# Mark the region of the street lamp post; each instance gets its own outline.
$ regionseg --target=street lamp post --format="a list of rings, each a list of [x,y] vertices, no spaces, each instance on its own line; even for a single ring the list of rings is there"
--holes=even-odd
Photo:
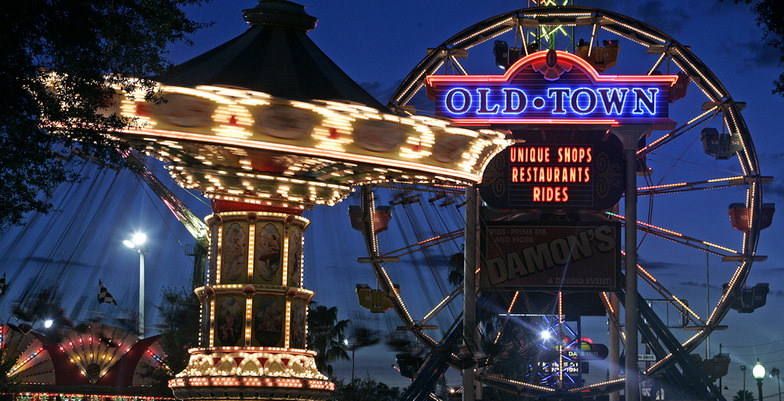
[[[766,372],[764,366],[760,362],[758,358],[752,370],[752,376],[756,379],[757,383],[758,391],[758,397],[759,401],[763,401],[762,385],[762,381],[764,378]]]
[[[781,388],[780,383],[781,385],[779,374],[780,376],[780,372],[778,368],[775,367],[771,369],[770,373],[771,377],[776,377],[777,384],[778,388],[778,397],[779,401],[781,401]]]
[[[147,251],[147,247],[144,245],[147,239],[147,235],[141,232],[135,232],[131,238],[123,241],[123,244],[127,247],[136,250],[139,254],[139,299],[138,322],[138,326],[139,338],[144,338],[144,325],[145,283],[145,279],[144,274],[145,270],[144,255]]]
[[[348,347],[348,349],[352,352],[351,356],[352,364],[351,383],[353,384],[355,377],[355,353],[357,346],[357,344],[350,344],[348,339],[344,339],[344,345]]]

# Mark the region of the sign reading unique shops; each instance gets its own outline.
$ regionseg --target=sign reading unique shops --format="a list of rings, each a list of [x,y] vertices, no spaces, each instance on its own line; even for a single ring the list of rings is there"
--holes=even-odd
[[[624,168],[622,146],[618,138],[599,132],[579,132],[580,139],[575,139],[573,135],[561,135],[551,134],[547,140],[533,140],[507,148],[493,159],[485,169],[483,180],[479,187],[482,198],[488,205],[500,209],[537,209],[542,210],[565,209],[591,209],[598,210],[610,208],[619,200],[624,190]]]
[[[525,225],[504,223],[488,223],[484,229],[481,259],[483,263],[481,270],[480,284],[483,289],[498,289],[512,287],[538,288],[568,290],[616,290],[619,285],[617,278],[620,267],[620,224],[611,222],[562,226]]]
[[[599,75],[593,67],[580,57],[570,53],[558,51],[541,51],[522,58],[509,68],[506,74],[498,76],[471,75],[467,76],[441,75],[426,77],[427,92],[429,97],[435,101],[436,115],[451,118],[458,125],[526,124],[594,124],[615,126],[619,125],[640,124],[652,126],[672,124],[668,117],[670,89],[677,79],[675,75],[628,76]]]

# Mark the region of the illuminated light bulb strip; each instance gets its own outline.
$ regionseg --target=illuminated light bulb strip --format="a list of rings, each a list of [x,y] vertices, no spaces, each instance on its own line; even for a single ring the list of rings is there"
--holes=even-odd
[[[606,291],[601,293],[602,297],[602,300],[605,306],[605,307],[611,315],[614,315],[616,312],[614,308],[613,309],[612,304]]]
[[[322,117],[324,126],[314,128],[312,134],[320,135],[324,128],[331,129],[336,129],[339,135],[341,130],[349,132],[353,129],[351,121],[373,120],[381,118],[391,120],[399,117],[388,115],[384,115],[371,108],[360,106],[350,105],[343,103],[316,101],[313,105],[301,102],[288,102],[280,100],[282,104],[316,113]],[[187,92],[193,96],[200,97],[219,105],[215,112],[220,123],[226,128],[225,121],[227,114],[233,126],[227,128],[231,137],[237,136],[244,137],[249,133],[243,128],[237,133],[236,126],[249,127],[253,124],[253,118],[241,102],[237,105],[237,100],[222,96],[210,95],[210,91],[170,87],[166,86],[163,90],[170,93]],[[429,131],[400,119],[401,124],[408,126],[407,130],[422,133]],[[136,111],[127,107],[122,109],[123,113],[137,118]],[[322,147],[333,148],[339,150],[344,150],[342,146],[335,147],[322,141]],[[231,106],[237,106],[236,110],[223,110]],[[156,129],[149,127],[149,133],[155,133]],[[332,141],[346,141],[338,138],[334,139],[327,137]],[[420,143],[428,140],[420,135]],[[259,96],[269,97],[269,95],[258,93]],[[267,105],[267,101],[255,103]],[[252,92],[246,91],[243,96]]]
[[[687,126],[695,123],[703,119],[709,115],[710,114],[714,114],[719,113],[720,109],[718,105],[717,105],[710,108],[704,112],[697,116],[692,119],[685,124]]]
[[[716,323],[712,323],[717,316],[721,306],[726,303],[730,293],[730,291],[725,291],[721,296],[717,305],[710,314],[706,323],[706,327],[685,342],[684,343],[684,347],[692,347],[692,342],[696,341],[706,333],[707,328]],[[731,289],[737,283],[738,279],[742,276],[742,272],[747,271],[751,265],[747,262],[743,262],[736,270],[729,282],[726,288]]]
[[[304,260],[305,238],[304,231],[300,237],[301,244],[300,242],[300,248],[302,251],[301,257],[299,259],[300,266],[299,267],[299,275],[300,273],[299,282],[300,288],[298,288],[298,292],[304,289],[304,268],[305,264]],[[303,231],[307,227],[308,223],[303,227]]]
[[[418,324],[423,325],[427,323],[437,313],[442,310],[444,306],[445,306],[453,300],[459,295],[462,290],[462,286],[458,286],[447,296],[443,299],[432,309],[428,312]]]
[[[303,210],[305,206],[301,204],[290,204],[282,200],[266,201],[245,196],[241,197],[237,196],[229,196],[207,192],[202,195],[207,199],[221,200],[239,203],[246,203],[260,205],[273,206],[277,207],[277,206],[286,208]],[[211,188],[205,188],[204,191],[211,191]]]
[[[591,35],[589,41],[589,47],[587,55],[589,58],[592,57],[593,53],[594,43],[596,41],[596,37],[598,30],[599,26],[599,22],[595,22],[592,24]],[[647,75],[651,75],[650,73]]]
[[[623,23],[612,18],[608,16],[604,15],[603,17],[605,21],[607,21],[611,23],[627,29],[636,33],[641,34],[662,44],[666,43],[665,39],[642,30],[638,28],[628,24]]]
[[[488,380],[503,382],[515,385],[521,387],[539,390],[545,392],[553,392],[557,390],[553,388],[541,386],[533,384],[505,378],[506,377],[485,375],[481,378],[486,379],[490,379]]]
[[[652,371],[657,368],[661,365],[668,362],[670,359],[674,358],[674,355],[670,353],[664,357],[655,362],[650,368],[646,370],[646,373]]]
[[[190,377],[186,378],[177,378],[169,381],[169,386],[177,388],[184,387],[252,387],[305,388],[332,391],[335,389],[335,384],[325,380],[280,378],[229,377]]]
[[[656,291],[668,298],[668,302],[672,303],[677,309],[679,305],[684,310],[688,311],[700,324],[702,320],[698,314],[697,314],[676,296],[659,283],[650,273],[639,264],[637,264],[637,270],[641,273],[643,273],[642,277],[652,285],[650,286],[654,286]],[[625,255],[625,251],[621,251],[622,255]],[[678,305],[675,305],[676,302]]]
[[[291,300],[288,296],[285,301],[285,321],[284,326],[285,324],[284,347],[290,347],[291,327],[291,308],[292,304]]]
[[[303,288],[287,288],[279,285],[267,284],[225,284],[221,285],[209,286],[209,290],[207,286],[198,287],[194,289],[194,292],[199,295],[205,295],[209,291],[216,294],[240,294],[243,290],[249,286],[252,286],[256,292],[277,295],[282,295],[289,294],[297,298],[309,299],[315,294],[313,291]]]
[[[472,43],[465,46],[463,50],[468,50],[472,48],[488,41],[489,40],[508,32],[515,28],[511,26],[498,31],[493,35],[488,35],[477,40]],[[465,40],[460,41],[465,43]],[[500,25],[499,23],[494,26]],[[473,35],[474,37],[477,35]],[[510,21],[509,20],[504,21]]]
[[[682,308],[689,312],[692,316],[698,320],[702,320],[699,315],[698,315],[681,300],[676,296],[673,293],[672,297]]]
[[[250,138],[253,134],[250,130],[253,126],[255,122],[251,114],[247,108],[237,104],[226,104],[217,107],[212,116],[213,121],[218,125],[212,128],[215,135],[239,138]]]
[[[458,42],[454,43],[454,47],[476,37],[485,34],[485,33],[503,25],[507,25],[514,20],[510,17],[503,20],[493,25],[487,27],[483,29],[465,37],[460,39]],[[483,42],[494,37],[495,36],[488,36]],[[468,49],[471,47],[467,47],[464,49]],[[507,30],[503,32],[507,32]]]
[[[276,181],[274,187],[267,191],[259,191],[249,181],[245,181],[250,187],[246,185],[244,190],[236,190],[228,189],[221,187],[208,189],[213,193],[207,194],[215,198],[219,197],[240,202],[259,204],[285,204],[287,208],[303,208],[302,203],[321,205],[331,205],[339,202],[347,197],[354,190],[348,186],[339,187],[332,191],[328,191],[311,181],[307,182],[295,183],[294,187],[296,191],[309,195],[308,197],[290,194],[293,186]],[[174,177],[178,182],[189,181],[204,181],[191,177],[185,180],[180,177]],[[271,184],[267,180],[264,184]],[[227,194],[222,194],[218,192],[226,192]],[[238,176],[243,174],[238,172]]]
[[[327,380],[326,376],[319,372],[314,359],[314,353],[306,353],[301,350],[270,347],[245,347],[250,351],[221,352],[208,354],[201,352],[192,352],[188,365],[177,377],[198,377],[202,376],[223,377],[274,377]]]
[[[701,240],[670,230],[657,226],[640,221],[636,221],[638,225],[656,231],[658,231],[669,234],[682,239],[686,241],[697,242],[707,246],[726,251],[732,253],[736,255],[741,255],[743,254],[730,248],[725,247],[711,242]],[[625,222],[625,217],[608,211],[604,213],[617,218]]]
[[[415,322],[413,318],[407,308],[403,300],[400,295],[393,291],[392,294],[388,294],[393,297],[393,299],[402,309],[404,313],[405,318],[404,323],[414,326]],[[391,279],[385,269],[378,263],[373,263],[375,269],[379,270],[382,274],[383,279],[387,284],[388,288],[394,288]]]
[[[716,95],[716,99],[713,100],[716,101],[720,99],[724,99],[728,97],[727,93],[726,93],[717,87],[712,80],[707,78],[703,73],[701,68],[697,68],[687,57],[687,55],[683,53],[679,47],[674,47],[674,51],[678,57],[673,57],[673,61],[676,61],[676,65],[678,61],[682,61],[688,64],[690,70],[699,75],[701,79],[700,82],[704,82],[707,83]]]
[[[655,192],[659,194],[683,192],[689,190],[708,190],[713,189],[726,188],[731,186],[742,185],[746,184],[744,175],[731,177],[719,178],[701,181],[675,183],[658,185],[645,187],[639,187],[637,191],[648,191],[648,194],[641,194],[641,196],[648,195]],[[700,185],[712,184],[716,183],[723,183],[723,185],[707,186],[702,186]],[[661,189],[674,189],[671,191],[656,191]],[[687,188],[689,189],[673,190],[677,188]]]
[[[15,374],[18,370],[27,365],[27,363],[31,361],[41,353],[45,349],[39,346],[35,351],[31,352],[29,356],[25,359],[19,362],[8,371],[8,376]]]
[[[230,217],[247,217],[248,213],[252,213],[259,217],[265,217],[274,218],[282,220],[289,218],[306,224],[310,222],[307,218],[282,212],[254,211],[227,211],[219,213],[221,218]],[[242,219],[233,219],[236,220],[244,220]]]
[[[732,120],[734,129],[730,132],[736,133],[735,137],[739,138],[744,153],[748,154],[750,149],[745,139],[745,135],[738,134],[738,123],[736,115],[737,111],[736,107],[729,107],[727,113]],[[756,165],[752,166],[747,166],[747,163],[741,163],[745,175],[750,175],[749,170],[750,169],[758,170],[760,166]]]
[[[197,344],[204,344],[204,335],[203,324],[205,323],[204,306],[204,301],[200,300],[199,305],[199,318],[198,337]],[[198,292],[196,296],[199,296]],[[210,322],[205,322],[208,323]]]
[[[680,183],[666,184],[650,186],[646,187],[638,187],[637,190],[640,191],[650,191],[658,189],[672,188],[676,188],[688,186],[690,185],[690,183],[682,182]]]
[[[236,353],[240,352],[249,353],[257,353],[261,352],[276,353],[283,353],[301,356],[308,356],[312,357],[316,355],[316,351],[306,349],[262,346],[221,346],[217,347],[195,348],[189,349],[189,353],[193,355],[205,355],[209,356],[214,353]]]
[[[692,80],[705,96],[713,102],[718,102],[722,98],[718,97],[716,93],[711,93],[699,82]],[[692,69],[690,70],[679,58],[672,57],[671,60],[677,67],[688,74],[689,72],[694,70]]]
[[[569,392],[577,392],[588,391],[591,389],[598,388],[609,385],[622,383],[626,380],[623,378],[615,379],[597,383],[587,386],[580,387],[574,388],[569,390]]]
[[[247,270],[247,278],[248,282],[252,282],[254,275],[255,253],[255,231],[256,225],[250,222],[248,233],[248,247]]]
[[[662,136],[636,152],[637,155],[645,155],[650,153],[667,143],[693,129],[696,125],[704,123],[705,121],[713,118],[721,111],[718,106],[714,106],[698,115],[679,127]]]
[[[245,104],[254,104],[264,105],[269,104],[270,95],[262,92],[251,91],[246,89],[239,89],[221,86],[203,85],[197,85],[196,89],[214,93],[221,96],[225,96],[233,98],[238,102]]]
[[[246,299],[245,306],[245,314],[244,331],[245,333],[244,338],[246,346],[250,346],[252,339],[251,335],[253,319],[252,315],[253,307],[253,296],[249,295]]]
[[[604,25],[601,28],[609,32],[624,38],[637,44],[645,47],[649,47],[652,43],[645,42],[630,35],[622,32],[616,28],[611,27]]]
[[[637,270],[641,273],[642,273],[644,278],[648,280],[652,283],[659,284],[657,279],[639,264],[637,264]],[[625,254],[625,251],[621,253]]]
[[[217,323],[215,318],[216,310],[216,302],[214,297],[210,301],[210,308],[209,331],[209,346],[212,347],[215,345],[214,339],[215,337],[215,328]]]
[[[107,399],[119,401],[125,401],[146,400],[150,401],[157,400],[177,400],[173,397],[159,397],[135,395],[133,396],[127,396],[115,394],[92,394],[70,393],[40,392],[20,392],[15,394],[20,397],[14,399],[21,401],[28,401],[36,397],[41,400],[51,400],[59,398],[64,400],[67,399],[79,400],[92,399],[90,400],[100,399],[104,400]]]
[[[222,225],[218,225],[217,232],[217,250],[215,258],[216,272],[215,282],[218,283],[221,281],[221,274],[222,260],[221,256],[223,233],[223,229]]]

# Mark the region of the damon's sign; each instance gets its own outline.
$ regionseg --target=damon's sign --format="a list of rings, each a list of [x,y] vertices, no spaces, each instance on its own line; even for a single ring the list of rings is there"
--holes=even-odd
[[[483,289],[495,289],[515,287],[574,290],[616,290],[619,284],[617,279],[620,266],[620,228],[617,223],[602,222],[600,223],[563,226],[542,226],[496,223],[490,223],[485,227],[480,284]]]
[[[426,77],[427,93],[436,103],[436,114],[453,119],[455,123],[462,125],[521,124],[583,124],[616,125],[638,124],[670,126],[672,122],[668,117],[669,92],[678,77],[661,75],[645,76],[629,76],[599,75],[594,68],[580,57],[570,53],[550,50],[534,53],[519,60],[502,76],[451,76],[443,75]]]

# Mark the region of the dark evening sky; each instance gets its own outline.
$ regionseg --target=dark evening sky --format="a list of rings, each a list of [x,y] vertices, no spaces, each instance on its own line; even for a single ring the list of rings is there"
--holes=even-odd
[[[134,178],[123,174],[114,185],[108,175],[97,187],[109,188],[109,195],[93,200],[107,206],[93,208],[100,212],[96,222],[87,214],[67,223],[53,219],[59,214],[35,220],[39,231],[34,235],[28,232],[20,249],[9,250],[17,230],[3,237],[1,249],[9,249],[3,259],[9,263],[25,263],[25,268],[57,270],[68,259],[70,271],[64,274],[64,285],[77,289],[81,273],[102,279],[118,299],[136,297],[136,254],[125,249],[120,242],[133,229],[145,229],[153,241],[148,258],[148,297],[156,299],[162,287],[187,286],[191,265],[178,243],[192,242],[174,219],[160,211]],[[470,1],[356,1],[303,1],[308,13],[319,18],[318,27],[309,34],[316,44],[353,78],[385,104],[396,86],[425,54],[427,48],[434,47],[461,30],[490,17],[527,6],[527,2],[506,0]],[[576,5],[603,8],[636,18],[685,43],[710,68],[736,100],[748,103],[743,113],[758,153],[763,174],[784,179],[784,144],[778,119],[784,109],[784,97],[771,94],[772,82],[779,72],[776,54],[763,45],[762,34],[747,6],[728,1],[701,0],[686,2],[579,1]],[[346,209],[351,200],[328,211],[322,206],[307,215],[313,222],[306,235],[305,286],[317,292],[316,302],[340,307],[342,318],[367,321],[373,327],[385,331],[397,324],[394,317],[381,318],[360,312],[354,293],[354,283],[375,283],[369,268],[355,262],[365,252],[359,234],[348,226]],[[721,342],[734,360],[724,381],[729,387],[727,398],[741,387],[739,364],[752,364],[758,357],[767,367],[784,366],[784,323],[778,311],[784,304],[784,291],[778,277],[784,273],[784,248],[779,245],[784,234],[774,218],[774,225],[763,232],[758,254],[769,256],[767,261],[754,265],[748,283],[771,282],[768,305],[752,314],[741,315],[731,310],[724,322],[729,328],[711,335],[711,354],[717,353]],[[742,191],[715,193],[699,199],[654,203],[651,222],[685,233],[727,232],[714,239],[733,248],[740,247],[740,234],[730,228],[726,212],[729,203],[744,201]],[[658,239],[646,238],[640,252],[641,263],[669,283],[668,288],[682,298],[687,298],[699,314],[705,314],[706,282],[706,259],[703,253],[673,251],[671,258],[663,257],[674,245]],[[246,31],[240,10],[256,6],[254,0],[216,1],[188,9],[191,18],[215,23],[193,36],[194,46],[177,45],[171,48],[172,62],[181,63]],[[357,376],[369,374],[395,384],[406,384],[390,367],[394,361],[381,345],[356,352]],[[717,164],[701,151],[699,140],[688,139],[680,145],[686,168],[701,169],[702,163],[730,171],[740,171],[735,161]],[[713,305],[719,297],[721,284],[728,281],[735,265],[710,257],[710,299]],[[59,242],[94,249],[90,252],[64,250],[34,253],[35,244]],[[780,180],[766,187],[764,201],[780,203],[784,190]],[[688,119],[699,113],[699,105],[673,103],[675,116]],[[404,276],[412,292],[421,287],[439,287],[411,272]],[[486,59],[492,67],[492,53],[484,46],[469,51],[471,59]],[[625,59],[622,46],[618,69],[634,69],[636,61]],[[335,372],[342,377],[350,376],[351,363],[339,363]],[[75,227],[86,225],[104,225],[84,236]],[[205,204],[188,200],[200,216],[209,212]],[[22,285],[16,285],[1,306],[6,309]],[[647,217],[647,203],[639,208],[640,219]],[[104,304],[97,309],[106,314],[113,312]],[[62,198],[75,196],[64,191],[57,194]],[[675,334],[684,339],[692,334],[680,332]],[[667,171],[667,164],[652,167]],[[403,219],[405,214],[397,211],[396,218]],[[666,225],[676,219],[676,227]],[[336,236],[334,227],[342,227]]]

